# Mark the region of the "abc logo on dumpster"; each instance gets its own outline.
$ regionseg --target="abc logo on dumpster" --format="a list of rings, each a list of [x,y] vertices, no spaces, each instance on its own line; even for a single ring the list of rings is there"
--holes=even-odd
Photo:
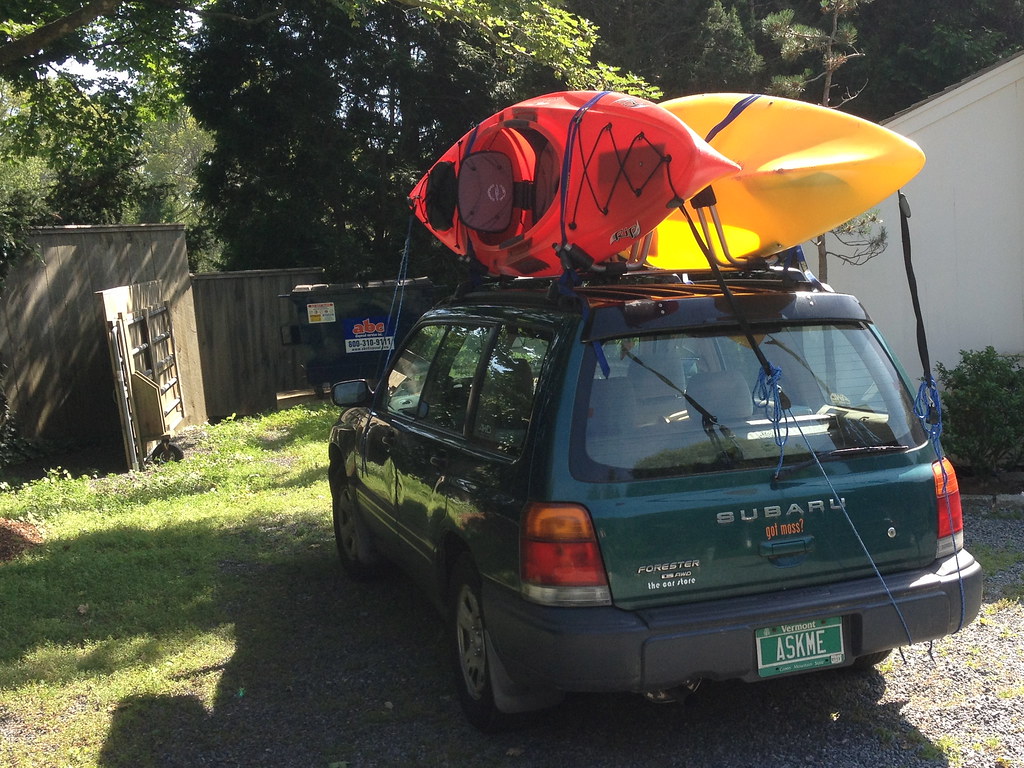
[[[345,347],[347,353],[385,350],[393,348],[394,340],[393,332],[389,332],[386,317],[365,317],[346,319]]]

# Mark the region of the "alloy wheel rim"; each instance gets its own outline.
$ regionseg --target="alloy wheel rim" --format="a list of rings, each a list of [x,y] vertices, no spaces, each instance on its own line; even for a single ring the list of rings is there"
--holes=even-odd
[[[456,612],[456,627],[460,665],[467,692],[475,699],[481,698],[486,684],[486,653],[482,615],[476,596],[469,587],[464,585],[459,595]]]

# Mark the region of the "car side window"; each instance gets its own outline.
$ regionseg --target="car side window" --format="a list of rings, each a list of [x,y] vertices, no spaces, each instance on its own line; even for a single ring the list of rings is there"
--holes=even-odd
[[[524,441],[531,416],[538,377],[550,343],[550,337],[536,330],[505,326],[500,329],[495,345],[485,366],[472,434],[476,441],[510,454],[518,454]]]
[[[387,378],[386,407],[389,412],[415,417],[419,412],[419,405],[423,388],[434,356],[445,334],[446,327],[442,325],[426,325],[417,330],[395,360]]]
[[[420,411],[422,422],[459,433],[464,429],[473,382],[483,353],[488,344],[492,328],[487,326],[468,327],[452,325],[448,329],[438,348],[422,391],[421,401],[427,406]]]

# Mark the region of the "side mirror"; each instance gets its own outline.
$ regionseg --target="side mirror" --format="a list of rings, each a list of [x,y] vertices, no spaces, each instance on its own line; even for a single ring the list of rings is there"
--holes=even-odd
[[[373,394],[365,380],[360,379],[340,382],[333,385],[331,389],[331,396],[334,404],[343,408],[366,406],[370,405]]]

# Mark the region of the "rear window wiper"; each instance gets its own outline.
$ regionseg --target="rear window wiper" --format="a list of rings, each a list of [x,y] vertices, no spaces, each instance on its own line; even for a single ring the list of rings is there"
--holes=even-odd
[[[787,475],[817,463],[840,460],[851,457],[864,455],[903,452],[909,450],[909,446],[898,444],[887,444],[883,445],[863,446],[836,449],[816,453],[809,459],[780,468],[773,476],[773,482],[780,480]]]

